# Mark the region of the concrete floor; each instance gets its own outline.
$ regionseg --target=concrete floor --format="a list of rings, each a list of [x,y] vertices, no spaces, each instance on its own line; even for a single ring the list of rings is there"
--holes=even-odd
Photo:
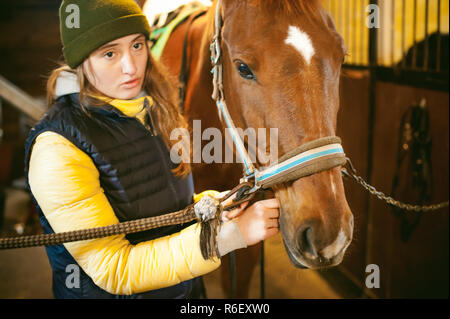
[[[277,235],[265,242],[265,266],[266,298],[299,299],[307,298],[314,299],[333,299],[342,297],[315,271],[309,270],[300,270],[292,266],[282,244],[281,235]],[[0,250],[0,298],[53,298],[51,290],[51,271],[44,247],[7,250]],[[5,223],[0,232],[0,237],[10,236],[21,230],[21,224],[27,219],[29,197],[24,191],[8,188],[5,215]],[[220,284],[220,270],[204,276],[208,297],[220,299],[224,297]],[[259,265],[253,273],[250,290],[250,298],[259,298],[260,294]],[[32,227],[24,227],[25,234],[31,234],[37,230]]]
[[[337,299],[342,297],[315,271],[311,270],[300,270],[294,267],[291,263],[283,245],[281,235],[277,235],[265,241],[264,251],[265,257],[265,297],[269,299]],[[205,276],[204,277],[207,288],[208,298],[224,298],[220,283],[220,269],[214,272]],[[258,265],[255,269],[252,276],[250,287],[249,298],[260,298],[260,266]]]

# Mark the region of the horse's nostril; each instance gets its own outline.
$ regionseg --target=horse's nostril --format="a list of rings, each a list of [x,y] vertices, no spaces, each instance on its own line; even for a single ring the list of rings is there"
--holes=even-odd
[[[314,246],[313,234],[313,230],[311,227],[307,227],[300,235],[300,247],[306,255],[310,255],[311,256],[306,256],[314,259],[318,257],[318,256],[317,252]]]

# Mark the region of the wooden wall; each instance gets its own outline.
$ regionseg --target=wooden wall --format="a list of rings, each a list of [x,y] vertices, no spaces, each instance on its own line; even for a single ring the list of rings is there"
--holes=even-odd
[[[60,0],[0,0],[0,74],[8,80],[34,97],[41,97],[45,95],[45,86],[46,78],[51,70],[55,68],[62,55],[60,42],[58,10],[60,4]],[[27,134],[21,130],[21,114],[15,107],[2,100],[2,127],[4,134],[0,144],[0,190],[13,180],[23,175],[24,140]]]
[[[60,41],[58,10],[60,1],[52,0],[23,0],[19,1],[11,0],[2,0],[0,6],[0,50],[1,54],[0,65],[0,74],[33,96],[38,96],[45,95],[45,78],[53,68],[57,67],[57,63],[62,57]]]
[[[449,241],[449,231],[448,208],[435,212],[424,213],[415,229],[407,241],[403,240],[401,234],[401,221],[384,202],[370,195],[360,186],[350,180],[345,182],[347,198],[355,216],[355,231],[354,240],[343,262],[334,276],[342,275],[360,289],[361,295],[385,298],[411,298],[448,297]],[[425,98],[429,109],[432,143],[433,194],[430,203],[448,201],[449,181],[449,96],[446,92],[414,88],[385,82],[377,82],[375,89],[376,94],[374,119],[369,119],[369,73],[351,71],[342,77],[341,88],[341,108],[337,133],[342,137],[345,150],[362,177],[366,178],[369,142],[368,138],[369,120],[374,122],[373,165],[371,176],[371,184],[388,195],[391,191],[392,183],[395,174],[401,117],[411,105]],[[417,191],[413,188],[411,167],[403,165],[399,176],[400,182],[397,191],[397,199],[416,204],[418,199]],[[366,289],[365,284],[366,275],[365,270],[368,264],[377,264],[380,269],[380,289]],[[404,213],[409,221],[413,220],[418,213]]]

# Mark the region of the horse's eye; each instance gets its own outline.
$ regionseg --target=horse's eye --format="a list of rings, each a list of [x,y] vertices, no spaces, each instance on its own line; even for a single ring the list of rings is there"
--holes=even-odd
[[[244,63],[241,62],[237,64],[237,69],[241,77],[242,77],[245,79],[251,80],[255,80],[256,78],[248,66]]]

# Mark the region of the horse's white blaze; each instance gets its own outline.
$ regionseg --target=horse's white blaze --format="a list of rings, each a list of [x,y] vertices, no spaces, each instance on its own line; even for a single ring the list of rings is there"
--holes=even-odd
[[[309,66],[311,60],[315,53],[315,49],[309,36],[299,28],[295,26],[290,26],[288,32],[288,36],[285,41],[286,44],[291,45],[301,54]]]
[[[332,192],[335,199],[336,201],[337,197],[336,186],[334,182],[332,174],[330,172],[329,177],[330,175],[330,180]]]
[[[341,229],[336,239],[332,244],[325,248],[321,251],[321,255],[326,258],[330,259],[337,255],[347,247],[350,242],[347,238],[343,230]]]

